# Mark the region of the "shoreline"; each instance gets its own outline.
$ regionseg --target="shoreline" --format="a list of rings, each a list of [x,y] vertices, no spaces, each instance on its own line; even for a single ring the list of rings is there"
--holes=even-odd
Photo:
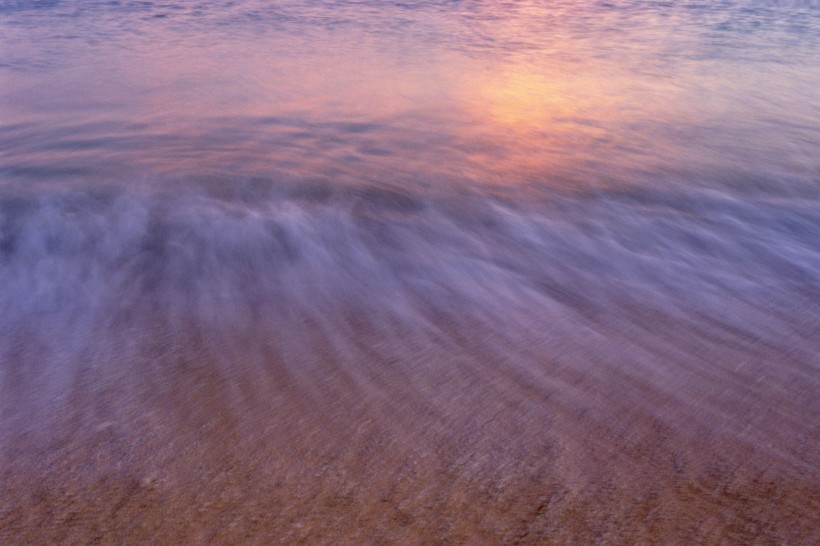
[[[0,498],[0,539],[9,544],[35,542],[320,543],[541,543],[706,542],[812,544],[820,534],[814,519],[820,497],[820,479],[811,445],[809,416],[796,421],[800,405],[777,386],[730,381],[731,370],[721,366],[722,385],[701,381],[701,400],[672,395],[653,379],[623,373],[624,360],[619,362],[611,338],[571,363],[566,357],[537,358],[550,348],[535,341],[512,362],[492,354],[493,331],[490,325],[465,321],[449,330],[459,345],[440,345],[408,355],[413,339],[382,339],[372,331],[360,331],[361,348],[371,350],[371,359],[339,358],[328,339],[305,332],[301,359],[329,377],[311,395],[274,356],[254,363],[245,356],[232,363],[234,372],[255,370],[243,393],[232,399],[223,363],[207,362],[207,351],[191,348],[189,362],[165,355],[136,392],[109,384],[110,392],[80,381],[53,430],[21,434],[6,443]],[[721,418],[702,410],[711,390],[723,392],[732,409]],[[117,399],[122,418],[95,424],[95,407]],[[759,415],[747,433],[726,426],[744,415]],[[775,433],[791,441],[775,446],[760,440]],[[155,389],[159,377],[170,383],[165,389]],[[763,417],[759,406],[779,409]]]

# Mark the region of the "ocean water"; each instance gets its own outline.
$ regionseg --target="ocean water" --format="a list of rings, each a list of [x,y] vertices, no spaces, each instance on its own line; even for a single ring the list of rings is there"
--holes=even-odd
[[[328,489],[344,489],[350,497],[338,514],[368,513],[370,497],[388,496],[419,532],[443,513],[464,513],[451,498],[474,498],[477,516],[493,523],[491,511],[532,486],[584,499],[615,490],[619,506],[680,483],[731,484],[748,494],[721,499],[706,484],[689,504],[665,504],[685,522],[724,518],[687,536],[702,540],[758,537],[808,543],[818,534],[810,516],[820,492],[820,9],[813,1],[648,2],[429,1],[0,1],[0,438],[8,505],[0,507],[0,522],[22,525],[12,506],[38,507],[21,484],[39,482],[46,491],[87,491],[103,480],[134,479],[157,495],[189,495],[184,506],[202,504],[197,492],[222,495],[240,467],[260,483],[292,484],[275,526],[282,541],[341,535],[353,540],[395,535],[390,523],[359,520],[358,535],[308,518]],[[613,511],[595,517],[636,532],[634,513]],[[591,540],[614,540],[592,524],[575,530]],[[792,518],[757,514],[773,498]],[[450,497],[433,494],[445,475],[454,479]],[[730,530],[752,511],[764,524]],[[498,526],[513,534],[515,525],[498,515]],[[429,539],[454,539],[440,528]]]

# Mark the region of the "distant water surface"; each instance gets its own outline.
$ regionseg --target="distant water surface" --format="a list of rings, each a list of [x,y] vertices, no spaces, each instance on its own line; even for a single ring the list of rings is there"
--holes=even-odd
[[[92,2],[88,1],[4,2],[0,7],[2,87],[0,141],[6,180],[124,179],[216,173],[229,185],[248,175],[407,185],[453,183],[520,185],[524,183],[574,187],[608,183],[666,186],[664,178],[732,176],[817,177],[820,15],[813,3],[747,2],[447,2]]]
[[[4,542],[88,542],[95,537],[128,542],[327,542],[656,543],[819,543],[820,458],[820,6],[808,1],[421,2],[0,0],[0,538]]]

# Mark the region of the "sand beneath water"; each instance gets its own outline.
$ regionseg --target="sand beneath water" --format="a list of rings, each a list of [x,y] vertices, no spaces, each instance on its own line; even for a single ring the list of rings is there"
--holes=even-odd
[[[673,200],[592,197],[533,213],[492,201],[443,205],[370,192],[335,205],[320,196],[246,204],[196,197],[110,198],[81,194],[9,202],[10,237],[0,274],[0,322],[0,544],[60,543],[261,544],[820,544],[820,397],[820,320],[811,225],[816,214],[800,200],[784,213],[782,201],[755,203],[711,196]],[[761,233],[783,244],[761,247]]]
[[[704,369],[675,369],[678,377],[654,378],[628,372],[632,364],[605,335],[587,340],[586,349],[559,353],[560,345],[521,339],[514,361],[501,352],[491,324],[450,323],[451,337],[435,346],[414,345],[411,332],[401,344],[360,323],[356,353],[338,354],[329,338],[302,329],[301,353],[242,351],[240,343],[231,362],[208,361],[208,338],[190,339],[189,350],[143,352],[143,370],[129,382],[96,381],[90,369],[80,374],[55,428],[6,434],[0,500],[0,538],[3,543],[220,543],[523,544],[658,543],[815,544],[820,542],[820,495],[813,386],[773,377],[757,382],[751,379],[772,358],[789,358],[758,347],[742,367],[717,350],[703,355]],[[109,403],[120,408],[111,421],[94,421]],[[283,359],[298,363],[305,375],[291,374]]]

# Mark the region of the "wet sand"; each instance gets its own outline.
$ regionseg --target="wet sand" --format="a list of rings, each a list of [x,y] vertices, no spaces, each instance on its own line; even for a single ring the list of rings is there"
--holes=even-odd
[[[323,315],[336,326],[331,330],[306,318],[273,336],[260,319],[245,331],[174,326],[144,308],[156,328],[146,340],[123,349],[115,332],[133,332],[135,316],[124,310],[100,333],[109,350],[80,365],[52,427],[32,429],[6,404],[6,432],[0,500],[0,541],[7,544],[41,543],[460,544],[625,544],[815,544],[819,541],[820,481],[817,450],[817,373],[805,357],[716,325],[685,323],[624,300],[617,320],[579,316],[551,325],[548,314],[534,306],[500,324],[453,312],[455,302],[429,301],[420,312],[427,322],[416,329],[363,314]],[[33,377],[19,370],[6,380],[30,387]]]

